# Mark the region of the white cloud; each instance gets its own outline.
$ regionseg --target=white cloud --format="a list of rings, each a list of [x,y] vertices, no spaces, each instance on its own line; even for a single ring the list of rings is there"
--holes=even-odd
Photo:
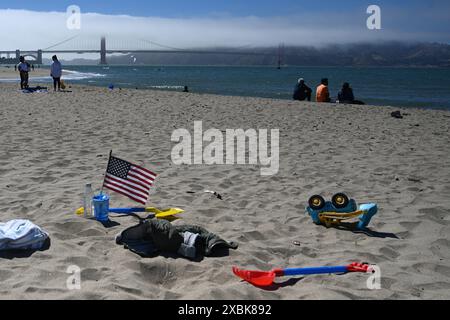
[[[99,39],[104,33],[108,38],[108,48],[115,49],[124,48],[128,49],[159,48],[138,40],[143,39],[179,48],[219,46],[275,46],[281,43],[296,45],[319,45],[329,43],[342,43],[378,40],[434,40],[440,35],[432,35],[425,32],[420,33],[410,32],[395,32],[390,30],[370,31],[366,29],[366,13],[334,16],[330,14],[315,16],[301,15],[286,17],[274,17],[270,18],[250,17],[232,18],[234,17],[192,18],[181,19],[152,17],[136,17],[121,15],[106,15],[94,13],[82,13],[81,30],[68,30],[66,26],[67,14],[59,12],[37,12],[22,10],[0,10],[0,27],[1,32],[0,50],[45,48],[77,34],[76,40],[57,47],[61,49],[99,49]]]

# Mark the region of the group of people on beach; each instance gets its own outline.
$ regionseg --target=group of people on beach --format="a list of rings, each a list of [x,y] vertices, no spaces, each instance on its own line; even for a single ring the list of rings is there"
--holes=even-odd
[[[19,71],[20,77],[20,86],[22,90],[29,88],[29,74],[31,67],[34,71],[34,66],[31,66],[29,62],[26,61],[24,56],[20,56],[19,61],[20,61],[19,65],[14,68]],[[54,92],[58,89],[59,92],[61,90],[61,86],[62,66],[56,55],[52,57],[53,62],[51,66],[51,70],[50,75],[53,79]]]
[[[364,103],[355,99],[353,92],[353,90],[348,82],[344,83],[341,90],[338,94],[337,101],[332,101],[328,87],[329,83],[328,78],[322,78],[320,85],[316,89],[316,102],[323,103],[332,103],[330,102],[353,104],[364,104]],[[312,91],[310,87],[306,85],[304,78],[299,78],[294,91],[293,99],[299,101],[311,101]]]
[[[336,100],[332,101],[328,87],[329,83],[328,78],[322,78],[320,84],[316,89],[316,102],[323,103],[329,103],[333,102],[351,104],[363,104],[365,103],[357,100],[356,101],[353,92],[353,90],[348,82],[344,83],[340,92],[339,92]],[[311,101],[313,91],[305,82],[304,78],[299,78],[294,90],[293,99],[299,101]],[[50,76],[53,78],[54,91],[61,91],[61,87],[62,65],[55,54],[52,58],[53,62],[51,66]],[[23,56],[21,56],[19,65],[14,68],[20,72],[20,86],[22,90],[28,88],[29,74],[31,66],[25,59]],[[183,92],[189,92],[188,88],[186,85]]]

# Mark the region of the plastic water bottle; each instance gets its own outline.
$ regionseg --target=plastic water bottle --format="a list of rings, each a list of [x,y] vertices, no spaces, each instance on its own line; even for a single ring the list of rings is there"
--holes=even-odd
[[[85,188],[84,199],[84,205],[83,203],[84,211],[84,216],[85,218],[89,218],[93,216],[92,204],[92,200],[94,195],[93,191],[92,186],[91,184],[86,184]]]

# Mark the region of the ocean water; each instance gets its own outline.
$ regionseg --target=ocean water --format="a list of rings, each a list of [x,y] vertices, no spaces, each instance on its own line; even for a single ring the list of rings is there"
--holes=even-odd
[[[191,92],[226,95],[264,97],[282,99],[291,99],[294,87],[299,77],[305,78],[306,82],[314,91],[321,78],[325,77],[329,79],[331,96],[335,99],[343,82],[349,82],[353,88],[356,99],[364,101],[368,104],[396,106],[450,109],[450,68],[415,68],[357,67],[284,67],[280,70],[274,67],[171,66],[65,66],[70,72],[66,78],[69,82],[107,87],[113,83],[115,87],[130,88],[148,88],[181,91],[186,84]]]

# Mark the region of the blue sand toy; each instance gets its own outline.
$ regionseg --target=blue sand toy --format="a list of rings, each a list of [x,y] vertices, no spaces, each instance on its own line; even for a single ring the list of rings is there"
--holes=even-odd
[[[338,193],[332,197],[332,201],[325,201],[323,197],[319,195],[315,195],[310,198],[306,210],[311,217],[314,223],[324,225],[328,227],[335,225],[339,225],[343,221],[355,218],[360,219],[357,227],[360,231],[366,229],[369,224],[372,217],[377,213],[378,209],[377,204],[371,203],[358,205],[354,199],[349,199],[344,193]]]

